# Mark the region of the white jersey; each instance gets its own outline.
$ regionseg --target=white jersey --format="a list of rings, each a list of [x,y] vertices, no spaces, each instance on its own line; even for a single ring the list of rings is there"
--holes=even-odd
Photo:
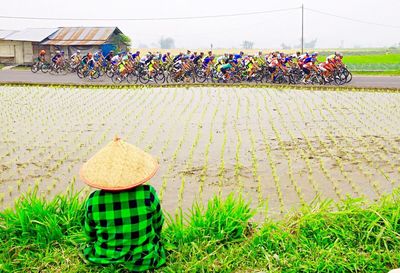
[[[111,60],[111,62],[115,64],[120,62],[120,57],[118,55],[114,56]]]
[[[226,61],[227,60],[227,56],[226,58],[224,55],[217,58],[217,63],[222,63]]]
[[[79,58],[82,56],[80,54],[76,53],[75,53],[71,55],[70,58],[72,60],[76,60],[74,59]]]

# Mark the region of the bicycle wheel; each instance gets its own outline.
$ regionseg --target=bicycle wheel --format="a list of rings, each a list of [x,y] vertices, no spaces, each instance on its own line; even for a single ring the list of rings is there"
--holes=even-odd
[[[49,72],[50,68],[51,70],[51,65],[49,63],[45,63],[43,64],[42,64],[41,68],[40,68],[43,73],[45,73]]]
[[[100,74],[99,69],[94,69],[90,71],[89,74],[89,79],[94,80],[100,77]]]
[[[138,81],[138,77],[136,73],[137,72],[132,72],[128,74],[127,78],[127,82],[130,83],[136,84]]]
[[[39,64],[38,63],[34,63],[31,67],[31,71],[34,73],[37,73],[39,70]]]
[[[78,77],[82,79],[84,77],[84,73],[82,72],[84,72],[82,68],[79,68],[79,70],[78,68],[76,72]]]
[[[143,71],[139,76],[139,81],[143,84],[147,84],[150,80],[150,78],[147,72]]]
[[[161,72],[157,72],[154,76],[154,79],[156,83],[160,84],[164,83],[166,79],[164,74],[161,70]]]
[[[118,84],[122,82],[122,78],[119,73],[115,73],[111,78],[112,82],[116,84]]]
[[[207,79],[207,77],[204,71],[202,70],[198,70],[196,73],[196,81],[200,83],[204,83]]]
[[[115,72],[113,68],[108,68],[110,69],[107,69],[105,74],[110,78],[112,78],[114,74],[114,72]]]
[[[334,74],[334,81],[337,85],[341,85],[345,84],[347,79],[345,75],[340,71],[335,71]]]

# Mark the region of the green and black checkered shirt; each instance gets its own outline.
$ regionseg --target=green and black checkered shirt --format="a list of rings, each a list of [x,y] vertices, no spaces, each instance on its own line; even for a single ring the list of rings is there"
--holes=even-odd
[[[165,252],[160,241],[160,235],[164,219],[157,194],[154,188],[149,185],[142,185],[129,190],[114,192],[102,190],[98,190],[91,193],[86,203],[85,222],[85,231],[89,238],[89,244],[84,250],[84,254],[87,259],[92,262],[102,264],[123,263],[127,269],[134,271],[140,272],[159,267],[165,263]]]

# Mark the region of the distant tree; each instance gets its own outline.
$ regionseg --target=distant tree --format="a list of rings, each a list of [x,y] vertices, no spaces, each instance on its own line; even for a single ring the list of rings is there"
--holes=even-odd
[[[317,39],[313,39],[315,40],[312,40],[308,42],[304,42],[304,48],[313,49],[316,47]]]
[[[291,49],[291,46],[289,45],[284,44],[286,43],[282,43],[281,46],[282,49],[287,50]]]
[[[131,39],[127,36],[121,33],[117,35],[113,38],[113,43],[117,45],[124,44],[128,46],[128,47],[132,45]]]
[[[164,38],[163,37],[159,40],[159,44],[162,49],[170,49],[175,47],[174,39],[170,37]]]
[[[254,45],[254,42],[245,40],[244,42],[243,40],[242,47],[244,49],[252,49]]]
[[[316,37],[316,39],[309,41],[308,42],[304,40],[304,48],[307,49],[314,49],[316,47],[317,39]],[[300,44],[297,46],[295,47],[297,48],[301,48],[301,38],[300,40]]]

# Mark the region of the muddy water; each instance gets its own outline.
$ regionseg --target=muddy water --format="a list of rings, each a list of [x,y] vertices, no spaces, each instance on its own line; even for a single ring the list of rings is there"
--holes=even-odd
[[[335,200],[349,196],[363,196],[374,199],[398,186],[400,174],[400,124],[400,95],[393,93],[373,93],[298,91],[249,88],[181,88],[128,90],[88,89],[62,89],[31,87],[0,87],[0,194],[1,208],[12,206],[15,199],[25,192],[37,187],[39,194],[49,198],[60,192],[64,192],[74,183],[75,189],[83,189],[83,196],[92,190],[79,181],[78,172],[81,164],[112,139],[115,134],[146,150],[158,158],[162,168],[151,182],[158,190],[164,208],[171,213],[190,208],[194,201],[205,202],[216,194],[225,196],[232,192],[241,195],[260,211],[258,216],[276,215],[317,199],[331,198]]]

